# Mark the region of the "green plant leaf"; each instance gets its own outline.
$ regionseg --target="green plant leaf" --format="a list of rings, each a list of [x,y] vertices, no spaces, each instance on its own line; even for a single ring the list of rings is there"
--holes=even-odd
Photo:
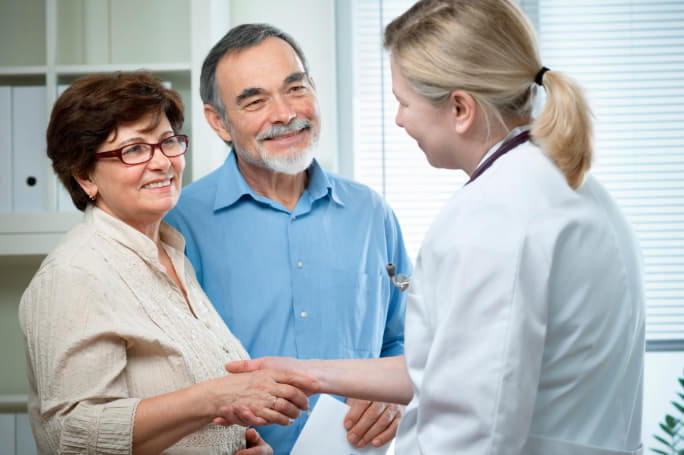
[[[675,433],[672,428],[669,427],[662,423],[659,424],[659,425],[663,431],[664,431],[669,435],[672,437],[673,437]]]
[[[676,402],[672,401],[671,403],[680,411],[680,413],[684,414],[684,406],[683,406]]]
[[[654,435],[654,438],[663,444],[669,447],[670,447],[670,443],[663,438],[657,435]]]
[[[670,414],[666,414],[663,420],[659,425],[664,434],[661,436],[654,434],[652,437],[670,451],[666,451],[652,447],[650,451],[662,455],[684,455],[684,417],[680,419]],[[682,417],[684,414],[684,393],[678,391],[677,396],[681,402],[671,401],[672,404]],[[678,379],[679,384],[684,388],[684,377]]]
[[[665,423],[670,429],[674,429],[678,422],[678,419],[677,419],[671,415],[667,414],[665,417]]]

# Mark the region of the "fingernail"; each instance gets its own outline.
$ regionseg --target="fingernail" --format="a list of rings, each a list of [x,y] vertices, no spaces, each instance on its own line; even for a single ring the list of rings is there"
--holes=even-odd
[[[372,445],[376,447],[378,447],[382,445],[380,440],[378,439],[376,439],[372,441]]]
[[[348,441],[355,445],[359,438],[355,433],[348,433]]]
[[[347,430],[351,429],[352,425],[352,424],[351,420],[345,420],[344,425],[345,429]]]

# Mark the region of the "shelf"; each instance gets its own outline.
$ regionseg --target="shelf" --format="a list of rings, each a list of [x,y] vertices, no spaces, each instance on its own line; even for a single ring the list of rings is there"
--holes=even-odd
[[[23,413],[27,412],[27,407],[28,395],[0,395],[0,413]]]
[[[154,63],[136,64],[132,63],[124,64],[108,64],[86,65],[62,65],[56,66],[55,71],[58,75],[75,75],[79,76],[97,72],[107,72],[122,71],[124,72],[135,71],[143,69],[155,73],[184,72],[189,72],[191,68],[190,62],[182,62],[180,63]]]
[[[0,19],[0,87],[45,86],[45,118],[49,118],[52,105],[63,88],[84,75],[103,72],[147,70],[161,78],[180,94],[185,107],[185,121],[181,132],[191,137],[191,149],[187,156],[183,184],[187,184],[218,166],[225,158],[225,145],[213,133],[205,122],[199,92],[199,77],[203,58],[217,37],[222,35],[229,27],[230,0],[67,0],[0,0],[3,4]],[[44,162],[35,168],[47,175],[45,195],[45,212],[20,212],[0,213],[0,264],[17,263],[24,257],[33,259],[48,254],[72,225],[82,218],[81,212],[59,212],[61,188],[46,156]],[[45,138],[45,126],[36,123],[35,137]],[[4,149],[14,153],[12,143]],[[6,173],[0,176],[0,182],[6,182]],[[16,115],[13,111],[8,114],[0,109],[1,115]],[[31,206],[34,211],[43,208]]]
[[[6,67],[0,66],[0,77],[5,76],[29,76],[33,75],[38,76],[45,76],[48,67],[44,66],[8,66]]]
[[[83,214],[79,212],[37,212],[33,213],[6,213],[0,214],[0,256],[39,255],[46,255],[53,249],[64,234],[75,224],[82,219]]]

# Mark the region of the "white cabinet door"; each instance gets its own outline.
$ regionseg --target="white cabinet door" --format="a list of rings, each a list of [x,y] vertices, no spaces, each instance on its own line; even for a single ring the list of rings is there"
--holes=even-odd
[[[30,424],[27,414],[15,414],[16,418],[15,422],[16,428],[16,455],[37,455],[37,451]]]
[[[0,414],[0,455],[15,455],[15,414]]]

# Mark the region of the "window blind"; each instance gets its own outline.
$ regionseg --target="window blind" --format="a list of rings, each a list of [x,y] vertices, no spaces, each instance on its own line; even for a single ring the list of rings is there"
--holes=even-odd
[[[408,8],[414,2],[410,0],[356,0],[354,11],[354,101],[355,160],[354,177],[370,186],[382,194],[392,206],[400,221],[409,253],[414,260],[427,227],[447,200],[467,179],[464,173],[432,168],[416,144],[394,121],[398,104],[392,92],[388,56],[382,47],[382,33],[385,25]]]
[[[651,343],[684,340],[684,3],[680,0],[533,0],[519,0],[521,5],[537,28],[544,65],[571,75],[585,87],[596,119],[596,156],[593,171],[613,195],[634,227],[643,250],[647,304],[647,337]],[[415,259],[421,240],[431,221],[446,201],[466,180],[465,173],[432,169],[413,140],[394,123],[397,104],[392,94],[388,57],[382,48],[382,30],[387,23],[410,6],[414,0],[354,0],[352,11],[354,154],[354,177],[382,193],[398,215],[410,254]]]

